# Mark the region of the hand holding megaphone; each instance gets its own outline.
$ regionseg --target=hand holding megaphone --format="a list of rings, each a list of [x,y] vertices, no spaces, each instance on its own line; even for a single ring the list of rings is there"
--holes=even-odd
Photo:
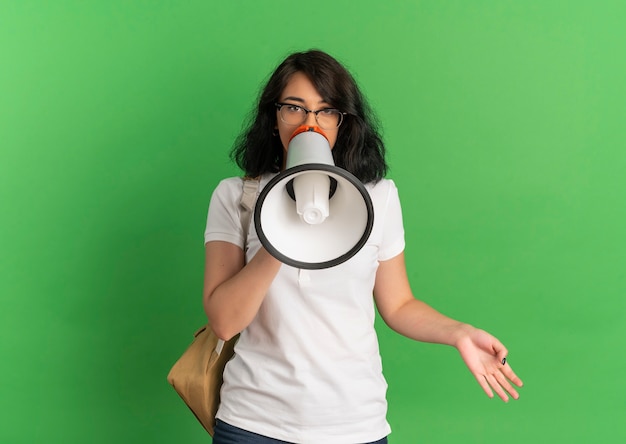
[[[260,194],[256,204],[254,216],[255,227],[260,241],[268,252],[285,264],[304,269],[318,269],[331,267],[344,262],[356,254],[363,246],[369,237],[373,224],[373,207],[369,194],[360,180],[347,171],[335,166],[329,142],[319,127],[301,126],[293,134],[288,144],[285,170],[269,181]]]

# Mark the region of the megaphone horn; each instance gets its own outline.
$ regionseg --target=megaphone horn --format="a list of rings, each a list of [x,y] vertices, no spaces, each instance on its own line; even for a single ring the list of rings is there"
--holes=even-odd
[[[368,192],[360,180],[347,171],[334,165],[330,145],[322,130],[316,127],[301,126],[294,133],[289,141],[285,170],[270,180],[258,197],[254,214],[255,227],[260,241],[269,253],[285,264],[304,269],[321,269],[339,265],[354,256],[365,245],[373,227],[373,206]]]

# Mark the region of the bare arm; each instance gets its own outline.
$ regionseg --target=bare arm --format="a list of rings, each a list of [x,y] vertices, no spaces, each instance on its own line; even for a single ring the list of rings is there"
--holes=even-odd
[[[377,272],[374,290],[374,295],[379,312],[389,327],[401,334],[418,341],[446,344],[456,347],[468,368],[488,396],[493,397],[493,390],[504,402],[508,401],[507,391],[515,400],[520,396],[510,383],[522,387],[522,382],[515,374],[505,359],[508,351],[498,339],[484,331],[452,319],[440,313],[425,303],[414,298],[407,277],[403,253],[389,260],[381,262]]]
[[[377,307],[382,317],[389,327],[395,331],[405,336],[418,341],[454,345],[458,339],[460,331],[464,324],[454,320],[440,313],[422,301],[415,298],[409,285],[403,253],[387,261],[381,262],[377,272],[374,293]]]
[[[280,268],[281,263],[262,248],[246,266],[243,249],[231,243],[220,241],[210,241],[205,244],[205,266],[203,300],[203,305],[211,326],[216,335],[226,341],[241,331],[252,322],[265,296],[270,285]]]

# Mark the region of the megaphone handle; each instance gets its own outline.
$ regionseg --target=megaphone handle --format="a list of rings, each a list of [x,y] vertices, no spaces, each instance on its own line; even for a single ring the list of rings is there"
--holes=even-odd
[[[332,198],[335,193],[337,188],[338,182],[334,177],[329,176],[330,182],[329,199]],[[291,199],[295,201],[295,194],[294,190],[293,179],[291,179],[286,185],[286,190]]]

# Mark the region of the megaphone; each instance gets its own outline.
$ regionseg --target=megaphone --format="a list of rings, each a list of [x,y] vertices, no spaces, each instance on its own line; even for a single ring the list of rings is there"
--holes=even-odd
[[[285,264],[302,269],[322,269],[339,265],[354,256],[366,243],[372,230],[374,217],[372,201],[363,183],[350,172],[335,166],[328,139],[318,127],[300,126],[289,140],[285,170],[272,178],[259,194],[254,213],[254,221],[257,234],[261,243],[270,254]]]

